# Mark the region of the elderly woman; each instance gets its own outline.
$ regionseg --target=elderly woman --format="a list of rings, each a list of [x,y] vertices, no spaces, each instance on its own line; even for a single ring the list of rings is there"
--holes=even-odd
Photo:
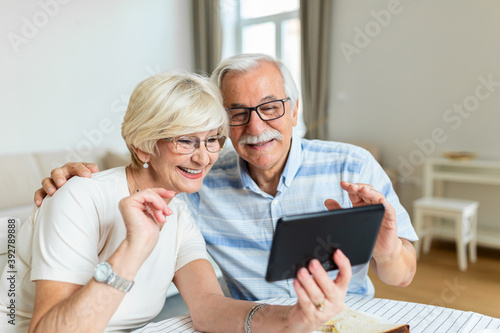
[[[100,172],[89,178],[73,178],[52,197],[47,199],[22,227],[18,235],[18,278],[20,282],[17,292],[15,327],[4,318],[0,323],[0,331],[5,332],[10,330],[36,332],[93,332],[129,330],[145,324],[157,315],[163,307],[169,285],[173,281],[187,305],[196,329],[201,331],[310,332],[341,310],[351,273],[349,261],[339,250],[333,257],[341,270],[337,281],[331,281],[318,261],[312,261],[307,270],[300,271],[294,285],[299,300],[294,307],[265,306],[224,297],[206,253],[205,243],[186,205],[176,194],[197,192],[224,145],[228,123],[219,90],[204,78],[189,74],[168,73],[154,76],[140,83],[132,94],[122,127],[122,135],[131,153],[132,165]],[[3,311],[9,314],[6,285],[2,277],[1,303]],[[333,300],[319,312],[312,299],[326,299]]]

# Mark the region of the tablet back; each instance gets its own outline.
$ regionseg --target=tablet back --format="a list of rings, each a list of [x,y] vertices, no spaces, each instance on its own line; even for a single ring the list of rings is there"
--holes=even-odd
[[[370,260],[377,237],[385,209],[383,205],[373,205],[360,207],[293,216],[283,217],[278,221],[272,244],[266,276],[267,281],[276,281],[295,277],[297,270],[301,267],[306,267],[310,260],[314,258],[318,259],[326,270],[333,270],[338,268],[331,257],[336,249],[341,249],[350,260],[352,266],[366,263]]]

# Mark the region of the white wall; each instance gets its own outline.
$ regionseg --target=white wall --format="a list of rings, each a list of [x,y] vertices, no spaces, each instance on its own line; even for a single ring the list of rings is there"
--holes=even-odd
[[[191,28],[190,2],[183,0],[110,0],[104,1],[60,0],[19,1],[0,0],[0,96],[0,121],[2,125],[0,133],[0,154],[66,149],[74,160],[77,153],[84,159],[86,152],[96,146],[113,146],[126,150],[120,134],[120,126],[131,91],[141,80],[157,72],[175,69],[191,70],[193,66]]]
[[[331,73],[331,94],[334,98],[329,120],[332,140],[355,142],[372,142],[380,146],[384,165],[399,169],[402,174],[401,191],[407,207],[414,197],[420,195],[419,178],[424,157],[440,155],[441,151],[458,150],[476,151],[483,158],[500,158],[500,40],[497,35],[500,30],[500,2],[496,0],[444,0],[438,1],[428,0],[350,1],[335,1],[333,17],[333,35],[332,55],[334,64]],[[479,78],[490,78],[496,83],[491,87],[486,87]],[[453,106],[464,104],[462,115],[453,111]],[[433,138],[432,132],[437,130],[438,135]]]

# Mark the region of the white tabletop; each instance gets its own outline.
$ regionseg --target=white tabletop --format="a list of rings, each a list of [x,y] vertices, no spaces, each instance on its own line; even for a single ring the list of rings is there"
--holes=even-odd
[[[366,298],[355,296],[348,296],[345,303],[352,309],[374,315],[374,316],[393,323],[409,324],[411,333],[426,332],[426,333],[435,332],[446,332],[463,333],[472,332],[476,333],[483,332],[493,332],[500,331],[500,319],[495,318],[483,315],[473,312],[467,312],[441,307],[416,303],[398,301],[376,298]],[[142,328],[133,332],[139,333],[178,332],[189,333],[198,331],[194,330],[192,321],[189,315],[184,315],[155,323],[151,323]],[[295,304],[296,300],[291,298],[269,299],[266,303],[281,305],[291,305]]]

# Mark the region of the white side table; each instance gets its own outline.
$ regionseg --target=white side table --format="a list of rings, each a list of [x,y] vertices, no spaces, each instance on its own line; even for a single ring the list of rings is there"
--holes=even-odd
[[[424,165],[424,176],[423,193],[424,197],[443,197],[445,192],[445,186],[447,182],[467,183],[492,186],[496,186],[500,185],[500,161],[477,160],[475,159],[466,161],[454,160],[443,158],[429,158]],[[500,220],[499,225],[496,229],[482,227],[479,221],[477,228],[477,244],[500,249]],[[475,198],[466,198],[473,200]]]

